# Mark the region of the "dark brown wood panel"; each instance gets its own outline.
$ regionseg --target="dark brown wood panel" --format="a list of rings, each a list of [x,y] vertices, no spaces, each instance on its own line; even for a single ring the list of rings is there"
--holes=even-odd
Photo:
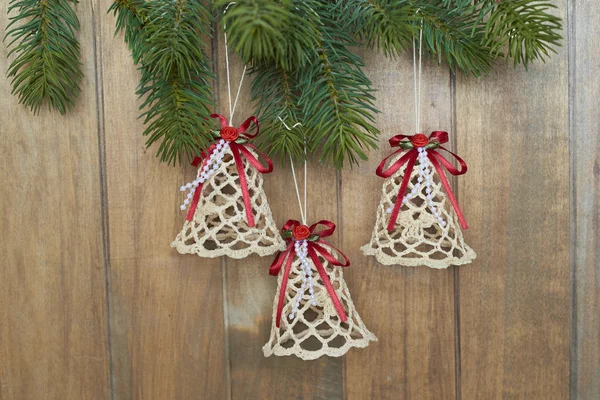
[[[85,77],[81,85],[82,92],[74,110],[67,117],[44,109],[36,116],[20,104],[11,94],[10,81],[4,77],[0,80],[0,124],[2,131],[0,146],[0,229],[2,233],[0,250],[0,399],[34,400],[39,399],[106,399],[110,397],[106,306],[97,122],[96,81],[93,40],[94,21],[91,3],[81,3],[76,7],[81,24],[82,59]],[[0,70],[4,73],[8,67],[6,42],[0,46]],[[6,14],[7,2],[3,1],[0,16],[3,37],[8,18]]]
[[[324,357],[315,361],[306,362],[294,357],[263,357],[262,347],[269,339],[274,298],[278,279],[267,274],[274,256],[260,257],[252,256],[242,260],[225,259],[226,277],[225,283],[227,318],[227,331],[229,346],[231,400],[288,398],[334,400],[342,398],[342,360]],[[264,188],[275,220],[279,229],[289,218],[301,220],[289,162],[283,166],[279,160],[275,160],[275,172],[264,176]],[[321,168],[314,159],[309,166],[308,216],[310,224],[321,219],[337,220],[336,170]],[[220,35],[215,40],[219,56],[218,81],[219,112],[228,117],[228,105],[224,45]],[[254,112],[249,93],[250,83],[245,78],[233,125],[237,125]],[[230,57],[232,96],[237,92],[243,65],[236,57]],[[302,185],[303,173],[299,165],[298,178]]]
[[[469,172],[458,180],[459,198],[471,227],[465,235],[479,255],[474,265],[459,270],[461,378],[462,399],[567,399],[569,391],[569,150],[567,52],[564,48],[547,63],[531,66],[528,72],[499,67],[489,77],[479,80],[459,75],[456,92],[456,116],[458,152],[469,164]],[[564,2],[559,2],[564,17]]]
[[[574,302],[572,312],[573,335],[571,339],[572,353],[572,399],[588,400],[600,398],[600,223],[600,163],[598,159],[600,152],[600,131],[597,124],[600,119],[600,109],[597,104],[600,94],[600,82],[597,77],[600,70],[600,50],[598,46],[600,11],[596,5],[590,2],[579,1],[572,4],[572,13],[570,35],[571,130],[571,144],[573,180],[572,205],[572,230],[571,247],[573,270],[572,294]]]
[[[137,119],[139,103],[134,93],[139,76],[121,35],[114,37],[115,20],[111,14],[101,19],[101,52],[104,80],[103,88],[106,153],[106,167],[110,256],[110,284],[111,332],[115,399],[187,399],[202,396],[208,399],[225,399],[227,383],[225,374],[226,358],[223,336],[221,261],[201,259],[192,255],[181,255],[169,247],[184,222],[185,216],[178,208],[184,197],[179,191],[179,186],[196,176],[193,167],[171,167],[159,163],[155,156],[156,148],[146,149],[142,121]],[[112,1],[99,1],[99,10],[106,11]]]
[[[376,124],[382,132],[379,150],[370,152],[370,160],[361,164],[360,168],[348,169],[341,172],[341,203],[343,248],[353,264],[345,273],[355,303],[367,326],[380,340],[365,349],[356,349],[348,352],[346,364],[346,390],[348,399],[453,399],[455,395],[455,358],[453,270],[434,270],[424,267],[411,268],[379,265],[373,257],[365,257],[359,248],[369,241],[375,222],[375,212],[380,200],[383,179],[374,174],[379,162],[391,152],[387,139],[399,133],[414,134],[415,124],[412,58],[406,55],[397,60],[389,60],[380,55],[367,53],[368,74],[377,89],[377,105],[381,111]],[[425,132],[436,130],[452,130],[450,76],[446,67],[426,64],[423,69],[422,106],[422,127]]]

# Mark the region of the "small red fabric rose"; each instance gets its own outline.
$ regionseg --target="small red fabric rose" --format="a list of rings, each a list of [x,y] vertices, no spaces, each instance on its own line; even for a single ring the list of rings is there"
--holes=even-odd
[[[303,240],[309,237],[310,236],[310,232],[309,228],[305,225],[299,225],[295,227],[294,227],[292,232],[293,236],[296,240]]]
[[[415,135],[411,137],[411,143],[416,147],[423,147],[427,145],[429,141],[426,135],[422,134],[415,134]]]
[[[239,135],[236,128],[232,127],[225,127],[220,130],[220,136],[225,140],[229,142],[235,141],[238,137]]]

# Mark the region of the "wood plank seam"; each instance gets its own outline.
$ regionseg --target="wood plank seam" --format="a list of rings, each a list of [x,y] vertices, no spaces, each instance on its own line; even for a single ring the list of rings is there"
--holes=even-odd
[[[453,265],[453,288],[454,294],[453,298],[454,302],[454,334],[455,356],[455,400],[461,400],[461,357],[460,344],[461,340],[460,319],[460,294],[459,287],[460,269]],[[452,151],[458,154],[457,128],[456,113],[456,75],[448,68],[450,87],[451,110],[450,114],[451,120],[451,131],[454,137],[451,143]],[[459,200],[459,182],[456,176],[451,176],[451,183],[457,200]]]
[[[338,242],[341,246],[343,243],[343,227],[344,227],[342,195],[342,175],[340,170],[336,170],[336,197],[337,209],[338,221],[334,221],[338,226],[337,230]],[[347,377],[346,374],[346,357],[343,356],[341,366],[341,391],[343,400],[348,400],[346,386]],[[305,212],[309,212],[306,209]],[[352,263],[352,260],[349,261]]]
[[[99,191],[101,211],[102,229],[102,249],[105,286],[106,318],[106,327],[108,358],[108,372],[109,391],[111,400],[115,399],[114,386],[113,353],[111,337],[111,331],[110,272],[110,249],[109,226],[107,175],[104,112],[103,74],[102,59],[102,52],[98,50],[102,48],[102,34],[96,8],[96,2],[92,1],[91,8],[93,25],[92,30],[94,36],[93,45],[97,116],[98,153],[99,173]]]
[[[570,251],[569,259],[570,315],[570,324],[569,375],[569,396],[571,400],[576,400],[578,396],[577,392],[578,380],[578,337],[577,330],[578,326],[577,309],[576,267],[577,245],[577,219],[575,209],[577,199],[576,160],[573,153],[576,128],[576,101],[574,101],[576,93],[576,44],[571,42],[576,39],[576,26],[573,20],[576,15],[576,2],[572,0],[567,0],[567,39],[567,55],[569,113],[568,117],[569,137],[569,149],[570,185],[569,189],[570,197],[569,203],[570,225],[570,241],[569,245]]]

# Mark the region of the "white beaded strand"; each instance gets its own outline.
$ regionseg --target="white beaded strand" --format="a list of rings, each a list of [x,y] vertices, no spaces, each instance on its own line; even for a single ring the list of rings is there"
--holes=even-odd
[[[404,196],[402,200],[402,204],[406,204],[410,200],[416,197],[421,189],[423,182],[424,184],[428,205],[432,213],[436,218],[439,224],[443,227],[446,225],[446,221],[442,217],[433,202],[432,186],[433,184],[433,171],[429,168],[430,164],[428,159],[427,150],[425,147],[417,147],[418,155],[419,164],[418,169],[419,176],[410,193]],[[392,208],[388,208],[386,211],[388,214],[392,212]]]
[[[422,147],[417,150],[419,150],[419,159],[420,163],[419,170],[419,178],[420,180],[423,176],[425,180],[425,189],[428,205],[432,213],[437,219],[439,224],[443,227],[447,224],[441,216],[433,202],[432,186],[433,184],[433,171],[429,169],[429,164],[427,156],[427,150]]]
[[[295,241],[294,246],[296,255],[300,260],[303,274],[301,287],[297,295],[292,311],[289,316],[289,320],[293,320],[299,309],[301,300],[308,286],[309,293],[311,300],[311,305],[316,306],[317,304],[314,293],[312,269],[307,258],[308,251],[307,248],[308,244],[306,240]]]
[[[186,209],[192,199],[195,191],[199,185],[207,181],[218,169],[222,163],[223,158],[230,146],[226,140],[220,139],[217,143],[216,148],[211,153],[208,160],[198,175],[196,179],[180,187],[180,191],[185,192],[183,191],[190,190],[186,198],[180,208],[182,211]]]

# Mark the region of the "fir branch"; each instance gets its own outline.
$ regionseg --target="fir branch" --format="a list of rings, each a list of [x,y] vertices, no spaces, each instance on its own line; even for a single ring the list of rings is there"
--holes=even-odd
[[[373,125],[374,113],[378,112],[374,105],[371,83],[362,70],[364,63],[360,57],[350,51],[348,47],[356,45],[343,21],[336,19],[335,6],[321,6],[318,11],[322,18],[321,34],[317,49],[316,61],[308,65],[300,71],[299,89],[301,93],[300,104],[303,108],[305,128],[311,132],[309,139],[309,148],[311,152],[321,151],[321,161],[330,162],[338,168],[342,168],[347,160],[350,165],[358,163],[358,159],[367,159],[366,150],[377,147],[378,129]]]
[[[409,0],[336,0],[336,11],[340,14],[340,18],[352,26],[358,38],[365,41],[368,47],[383,51],[388,56],[394,56],[402,52],[409,45],[412,38],[419,32],[415,23],[419,20],[416,15],[417,10]]]
[[[163,162],[170,163],[181,162],[184,154],[191,158],[207,147],[211,139],[210,130],[213,124],[209,117],[214,105],[214,99],[211,89],[213,75],[205,51],[206,45],[202,39],[212,35],[210,25],[212,16],[201,0],[154,0],[149,5],[149,15],[143,28],[145,37],[144,44],[139,53],[142,71],[142,77],[137,93],[145,99],[140,108],[149,108],[142,115],[146,128],[143,135],[148,136],[147,147],[159,140],[157,155]]]
[[[144,0],[115,0],[107,12],[113,12],[116,18],[116,26],[115,35],[124,31],[124,41],[132,52],[132,56],[135,64],[140,63],[141,54],[140,52],[143,48],[146,37],[143,27],[147,21],[147,17],[149,13],[149,3]]]
[[[538,0],[512,0],[499,2],[487,21],[486,32],[487,43],[491,48],[492,52],[499,53],[503,48],[507,48],[509,57],[513,59],[515,67],[522,63],[527,69],[530,62],[539,59],[543,61],[548,57],[550,52],[556,53],[555,47],[560,47],[562,24],[560,18],[547,12],[556,8],[553,4]]]
[[[259,64],[272,63],[289,71],[306,63],[316,44],[319,35],[318,26],[320,22],[319,15],[314,11],[320,2],[316,0],[243,0],[232,3],[228,0],[217,0],[214,6],[223,8],[229,5],[220,22],[227,33],[229,42],[245,63],[250,64]]]
[[[79,85],[83,76],[80,59],[80,46],[75,34],[79,27],[79,21],[70,3],[66,0],[11,0],[8,10],[9,14],[15,10],[19,13],[10,19],[5,38],[11,37],[8,47],[16,46],[9,51],[8,56],[17,55],[9,66],[7,76],[12,79],[12,93],[17,95],[20,102],[37,114],[45,101],[51,109],[56,109],[63,115],[73,107],[80,90]]]
[[[476,6],[446,7],[447,0],[438,0],[420,4],[418,8],[423,25],[423,40],[427,51],[436,56],[439,62],[445,61],[455,73],[457,69],[465,72],[469,72],[478,77],[486,74],[491,70],[495,57],[485,43],[485,25]]]
[[[305,138],[309,134],[304,126],[302,112],[298,104],[299,100],[297,95],[298,79],[297,73],[289,72],[273,64],[260,64],[250,69],[249,73],[253,77],[251,89],[252,98],[257,102],[257,113],[261,122],[261,133],[259,140],[263,143],[270,154],[279,154],[283,163],[291,156],[294,160],[303,160],[305,156],[304,150]]]

